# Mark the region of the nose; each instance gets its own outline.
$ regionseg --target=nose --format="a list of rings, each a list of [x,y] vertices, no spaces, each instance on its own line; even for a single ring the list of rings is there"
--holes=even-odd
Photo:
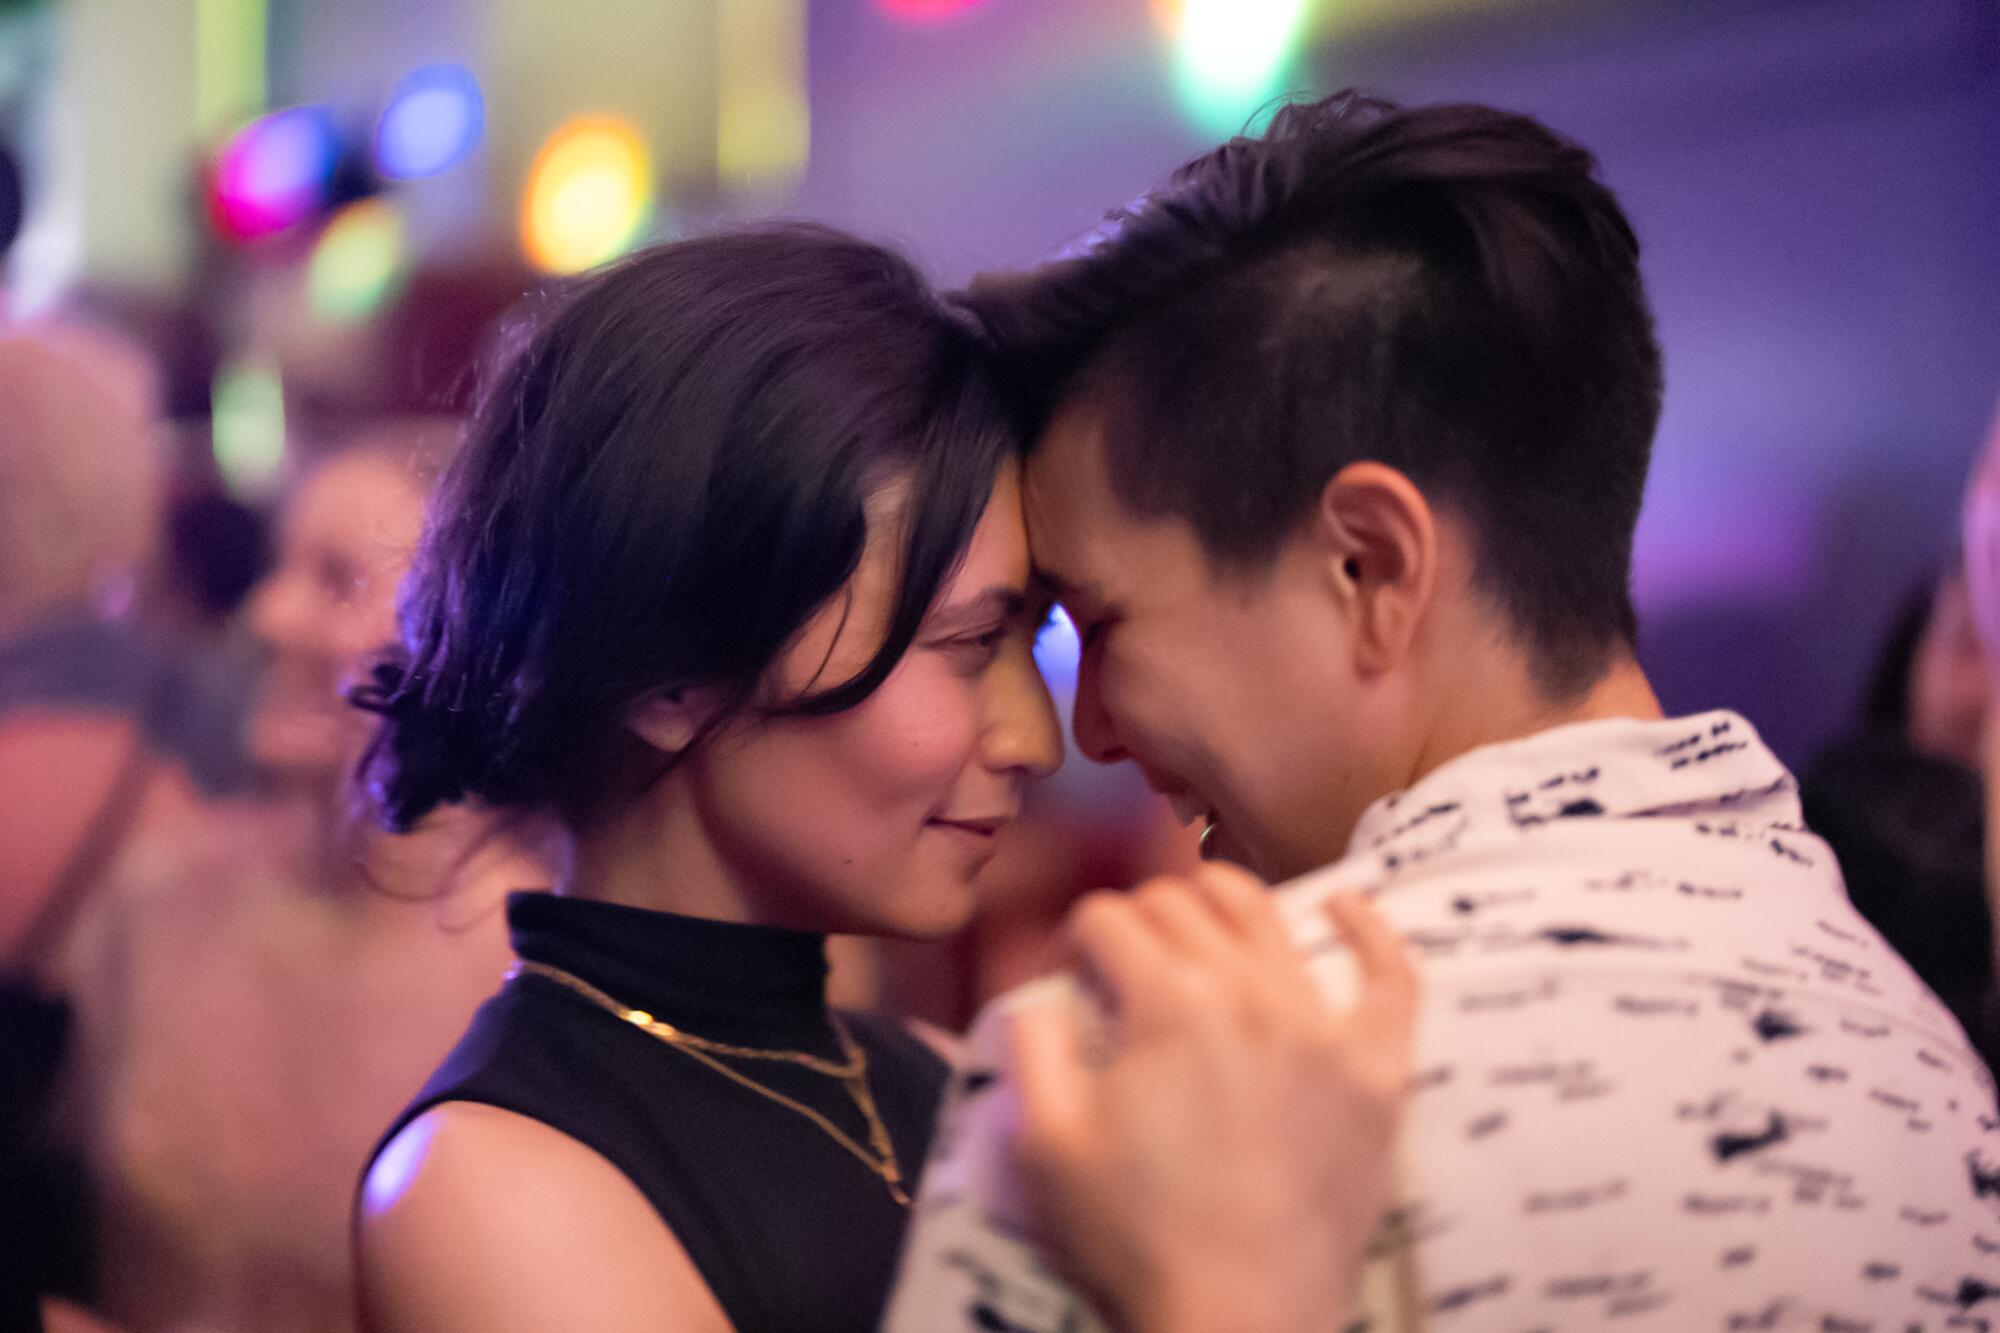
[[[1100,673],[1095,662],[1096,653],[1086,650],[1079,661],[1073,712],[1073,729],[1078,748],[1090,760],[1099,764],[1112,764],[1129,757],[1117,742],[1116,731],[1103,704]]]
[[[1063,757],[1063,740],[1053,702],[1030,654],[1024,651],[1013,661],[996,664],[996,669],[988,673],[986,715],[981,734],[981,760],[990,770],[1019,773],[1029,781],[1047,777],[1059,768]]]

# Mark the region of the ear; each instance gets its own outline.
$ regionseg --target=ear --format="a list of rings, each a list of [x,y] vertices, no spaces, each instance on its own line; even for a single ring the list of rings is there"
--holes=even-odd
[[[1400,471],[1378,462],[1359,462],[1343,468],[1324,487],[1313,517],[1314,530],[1334,591],[1349,612],[1358,669],[1373,675],[1399,665],[1407,656],[1432,599],[1438,564],[1438,535],[1435,514],[1420,490]]]
[[[628,709],[625,719],[627,729],[653,748],[669,755],[678,754],[692,744],[713,717],[719,705],[714,691],[697,689],[661,689],[649,693]]]

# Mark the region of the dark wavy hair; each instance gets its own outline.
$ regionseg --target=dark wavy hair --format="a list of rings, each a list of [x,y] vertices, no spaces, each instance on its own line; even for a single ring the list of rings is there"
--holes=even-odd
[[[1365,459],[1392,465],[1470,522],[1482,585],[1523,634],[1544,687],[1568,695],[1603,674],[1612,646],[1637,636],[1628,588],[1631,548],[1662,396],[1662,365],[1638,271],[1638,240],[1586,151],[1528,118],[1470,104],[1409,108],[1351,91],[1280,109],[1265,135],[1238,138],[1184,167],[1069,253],[1029,273],[985,276],[959,297],[994,337],[1008,377],[1045,419],[1062,400],[1085,394],[1105,411],[1105,449],[1113,488],[1134,514],[1185,518],[1219,567],[1266,567],[1341,467]]]
[[[767,668],[857,568],[869,530],[868,501],[888,485],[906,488],[899,582],[885,640],[859,673],[760,708],[825,715],[858,704],[890,674],[964,550],[1020,429],[976,333],[941,304],[912,265],[885,249],[821,228],[794,225],[751,229],[659,246],[591,276],[560,297],[493,383],[439,488],[399,608],[401,640],[350,698],[383,719],[360,767],[383,824],[403,831],[438,805],[471,799],[499,809],[582,817],[608,796],[611,749],[629,707],[652,690],[720,687],[726,702],[711,728],[750,706]]]

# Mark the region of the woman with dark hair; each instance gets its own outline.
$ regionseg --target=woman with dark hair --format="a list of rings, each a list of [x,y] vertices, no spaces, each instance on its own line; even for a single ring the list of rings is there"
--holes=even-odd
[[[444,802],[552,815],[570,831],[572,863],[560,894],[517,894],[508,907],[518,965],[391,1132],[364,1182],[360,1232],[363,1313],[378,1327],[869,1329],[882,1301],[946,1066],[897,1025],[827,1008],[825,934],[939,935],[965,922],[973,878],[1031,780],[1059,763],[1061,738],[1030,654],[1043,608],[1031,591],[1008,408],[985,375],[981,349],[907,264],[878,248],[817,229],[781,228],[715,236],[649,250],[585,282],[553,311],[497,382],[441,487],[402,601],[403,646],[355,699],[384,719],[364,770],[386,823],[407,830]],[[536,1252],[555,1261],[538,1277],[517,1261]]]

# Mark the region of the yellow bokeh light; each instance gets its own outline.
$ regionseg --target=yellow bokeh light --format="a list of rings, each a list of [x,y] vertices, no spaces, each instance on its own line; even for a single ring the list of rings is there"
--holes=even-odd
[[[613,117],[592,117],[569,122],[546,142],[531,167],[522,213],[523,247],[531,263],[547,273],[578,273],[614,258],[631,248],[649,220],[653,199],[650,156],[642,139],[630,125]]]

